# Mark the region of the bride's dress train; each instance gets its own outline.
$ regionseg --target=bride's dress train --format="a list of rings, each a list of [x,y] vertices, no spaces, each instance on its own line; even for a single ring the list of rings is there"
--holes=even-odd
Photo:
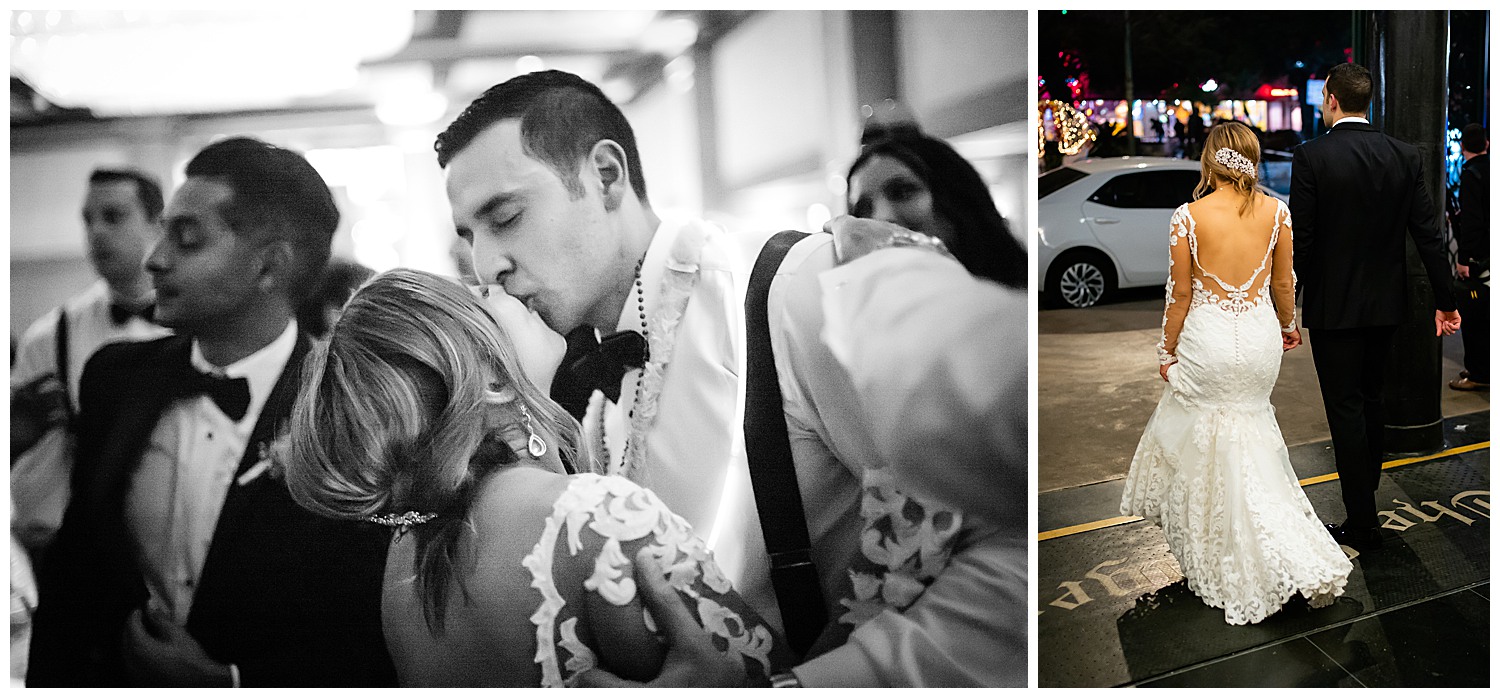
[[[1120,511],[1159,524],[1190,588],[1210,606],[1223,609],[1228,624],[1257,623],[1277,611],[1297,592],[1315,606],[1327,605],[1344,590],[1352,565],[1313,511],[1295,475],[1269,398],[1281,364],[1281,323],[1271,297],[1272,277],[1289,290],[1290,264],[1290,221],[1284,205],[1277,201],[1276,224],[1259,268],[1243,286],[1230,285],[1200,265],[1195,224],[1186,204],[1173,213],[1172,228],[1173,279],[1168,284],[1169,310],[1164,321],[1162,360],[1168,362],[1174,337],[1176,362],[1168,367],[1168,385],[1144,432],[1126,478]],[[1188,296],[1176,285],[1191,284],[1190,308],[1173,308]]]

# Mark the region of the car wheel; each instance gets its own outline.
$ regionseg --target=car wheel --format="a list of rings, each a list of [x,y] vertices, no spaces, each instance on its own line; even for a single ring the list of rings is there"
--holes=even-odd
[[[1117,286],[1113,266],[1104,255],[1093,251],[1081,251],[1064,255],[1050,266],[1046,287],[1047,294],[1053,305],[1066,307],[1081,308],[1093,306],[1113,295]]]

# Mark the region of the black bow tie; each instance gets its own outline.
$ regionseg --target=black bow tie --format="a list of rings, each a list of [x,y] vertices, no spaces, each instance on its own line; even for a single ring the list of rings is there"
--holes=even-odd
[[[577,358],[566,364],[565,368],[574,384],[581,388],[602,390],[610,401],[619,402],[621,380],[628,370],[642,367],[649,355],[647,342],[639,332],[627,330],[612,334],[597,342],[593,340],[592,332],[586,332],[585,345],[594,344],[593,348],[587,348]]]
[[[149,322],[154,322],[154,303],[140,308],[132,308],[116,303],[109,304],[109,313],[114,324],[121,325],[125,323],[132,317],[139,317]]]
[[[250,394],[247,378],[231,378],[202,372],[188,364],[186,368],[180,388],[180,397],[188,397],[204,394],[210,397],[224,414],[237,422],[244,418],[247,412],[250,400]]]

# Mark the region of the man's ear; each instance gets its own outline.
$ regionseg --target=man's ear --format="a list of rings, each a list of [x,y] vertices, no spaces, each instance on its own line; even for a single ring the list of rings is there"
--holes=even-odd
[[[1328,92],[1325,101],[1325,111],[1332,111],[1340,108],[1338,101],[1335,94],[1331,92]]]
[[[284,240],[276,240],[264,246],[258,256],[257,287],[266,293],[288,295],[292,279],[294,256],[290,243]]]
[[[633,195],[628,173],[627,159],[622,147],[614,141],[606,139],[596,143],[590,152],[588,163],[588,173],[599,183],[606,210],[611,211],[618,209],[628,195]]]

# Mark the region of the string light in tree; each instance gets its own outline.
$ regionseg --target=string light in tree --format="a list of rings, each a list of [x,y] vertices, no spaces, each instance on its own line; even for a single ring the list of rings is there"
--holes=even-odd
[[[1038,103],[1037,157],[1042,158],[1044,154],[1049,112],[1060,153],[1068,155],[1077,154],[1085,145],[1094,140],[1096,136],[1084,114],[1061,100],[1043,100]]]

